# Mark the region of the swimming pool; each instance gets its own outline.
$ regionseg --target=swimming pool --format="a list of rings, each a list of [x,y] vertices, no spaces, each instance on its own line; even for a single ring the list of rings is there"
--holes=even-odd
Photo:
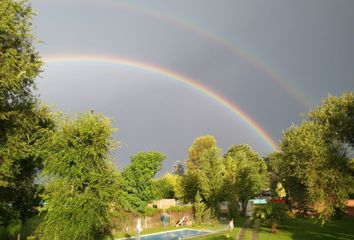
[[[158,233],[154,234],[143,235],[139,238],[142,240],[175,240],[184,239],[190,237],[207,234],[211,232],[206,231],[190,229],[180,229],[182,230],[177,230],[165,232]],[[135,237],[130,237],[132,238],[124,238],[125,240],[129,240],[136,239]]]

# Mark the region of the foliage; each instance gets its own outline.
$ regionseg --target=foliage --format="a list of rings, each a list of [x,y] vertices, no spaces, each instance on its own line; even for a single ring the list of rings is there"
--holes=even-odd
[[[272,167],[278,174],[290,198],[295,202],[297,207],[301,209],[305,212],[309,209],[315,210],[319,215],[323,222],[331,218],[335,213],[337,209],[342,209],[350,193],[354,187],[354,170],[352,166],[352,160],[350,156],[353,145],[353,125],[354,93],[346,93],[338,97],[331,96],[323,101],[323,105],[308,114],[308,120],[304,120],[299,126],[293,125],[284,132],[281,146],[282,152],[275,154],[271,158],[271,163]]]
[[[216,140],[213,136],[209,135],[204,135],[206,136],[201,136],[195,139],[191,146],[188,150],[188,158],[186,161],[186,163],[188,171],[194,171],[200,169],[203,165],[203,159],[202,157],[205,151],[206,151],[218,146],[216,144]]]
[[[220,156],[221,149],[214,147],[204,151],[204,153],[201,157],[203,164],[200,170],[200,185],[201,193],[205,200],[209,208],[212,208],[213,212],[218,212],[218,203],[220,199],[221,191],[223,186],[224,180],[224,167],[222,159]]]
[[[353,148],[354,144],[354,92],[348,92],[338,96],[330,96],[324,100],[322,105],[318,107],[313,111],[308,114],[310,120],[327,127],[327,134],[330,135],[330,138],[352,146]]]
[[[267,167],[263,159],[247,145],[233,145],[224,156],[225,166],[225,173],[224,194],[226,199],[229,203],[229,208],[231,217],[235,217],[237,214],[239,201],[241,203],[242,213],[245,216],[248,200],[255,196],[268,187],[268,178]]]
[[[41,167],[42,158],[37,151],[38,147],[46,137],[46,129],[52,128],[52,121],[47,109],[39,104],[35,92],[35,79],[39,74],[42,63],[40,58],[33,46],[34,36],[33,38],[31,24],[33,13],[27,1],[1,0],[0,5],[0,226],[6,226],[12,236],[21,229],[21,222],[35,213],[34,206],[38,206],[39,200],[38,194],[40,190],[34,180],[38,171]]]
[[[200,180],[197,172],[190,171],[188,170],[184,176],[180,179],[179,184],[180,187],[179,187],[182,191],[183,201],[186,203],[193,203],[197,192],[200,191]]]
[[[281,183],[279,181],[276,186],[276,191],[277,197],[282,198],[286,197],[286,193],[285,189]]]
[[[173,168],[172,173],[180,176],[183,176],[185,172],[184,167],[184,166],[178,159],[173,166]]]
[[[261,223],[262,223],[271,228],[271,233],[276,233],[277,231],[277,227],[281,221],[288,218],[292,218],[294,217],[287,207],[286,205],[273,203],[269,203],[263,206],[257,206],[254,211],[254,217],[258,219],[260,219]]]
[[[179,175],[175,175],[170,173],[167,173],[158,179],[153,180],[153,184],[155,189],[156,195],[158,199],[169,199],[176,198],[176,192],[178,196],[178,185],[177,187]]]
[[[186,162],[188,169],[181,182],[185,202],[193,202],[198,191],[206,201],[209,207],[213,208],[213,210],[217,210],[219,197],[220,197],[220,191],[223,184],[223,173],[224,169],[222,160],[220,156],[221,150],[217,147],[215,138],[209,135],[197,137],[188,151],[188,158]]]
[[[155,175],[162,167],[162,162],[166,156],[158,152],[141,152],[131,156],[131,164],[124,170],[122,174],[124,181],[123,190],[128,194],[129,200],[131,204],[131,210],[134,212],[139,212],[143,213],[148,203],[149,202],[157,198],[155,189],[153,184],[152,179]]]
[[[290,197],[296,201],[304,201],[304,205],[308,208],[312,208],[321,214],[320,216],[324,221],[330,218],[334,213],[335,208],[343,206],[353,185],[353,178],[347,165],[349,160],[346,156],[342,154],[341,146],[335,143],[328,138],[327,127],[312,121],[305,121],[299,126],[291,126],[284,134],[281,146],[283,151],[282,169],[285,181],[285,187],[288,191]],[[302,192],[302,194],[293,194],[293,192],[297,193]]]
[[[191,211],[193,209],[193,205],[175,205],[177,206],[172,206],[165,210],[168,212],[170,211],[172,212],[176,212],[178,213]]]
[[[196,195],[194,203],[195,213],[195,219],[197,224],[201,224],[203,220],[203,217],[207,208],[206,204],[204,203],[200,194],[199,191],[198,191]]]
[[[146,207],[144,212],[144,216],[148,216],[149,217],[155,216],[162,213],[163,211],[162,209],[154,208]]]
[[[58,125],[58,129],[56,129],[48,140],[47,146],[45,147],[46,157],[42,176],[45,188],[43,198],[45,202],[42,211],[45,216],[44,220],[40,227],[41,239],[72,239],[76,240],[83,239],[87,240],[92,239],[98,239],[110,233],[111,228],[110,223],[110,217],[111,213],[118,209],[123,208],[122,203],[122,195],[120,189],[120,176],[113,166],[109,159],[109,152],[114,149],[116,143],[112,138],[111,120],[100,115],[95,115],[91,113],[83,114],[75,119],[62,118]]]

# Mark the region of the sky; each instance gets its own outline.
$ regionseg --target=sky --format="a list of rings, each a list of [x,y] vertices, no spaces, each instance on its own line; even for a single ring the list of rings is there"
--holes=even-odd
[[[291,125],[301,122],[301,115],[319,105],[328,94],[337,95],[354,89],[354,0],[299,0],[295,1],[273,0],[217,0],[160,0],[136,1],[99,0],[29,0],[37,14],[33,21],[35,35],[41,41],[35,44],[45,62],[41,75],[37,80],[39,94],[44,101],[56,110],[71,114],[93,110],[97,113],[102,113],[113,119],[113,127],[117,129],[113,136],[122,143],[114,155],[114,161],[118,169],[123,169],[130,161],[129,156],[140,151],[158,151],[167,155],[162,172],[171,171],[174,161],[186,159],[188,149],[196,137],[208,134],[214,135],[224,152],[233,144],[247,144],[264,156],[274,151],[274,143],[279,143],[283,131]]]

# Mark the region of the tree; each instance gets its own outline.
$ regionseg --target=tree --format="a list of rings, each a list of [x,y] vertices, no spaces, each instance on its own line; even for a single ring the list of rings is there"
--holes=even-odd
[[[237,213],[239,201],[241,204],[241,213],[245,216],[248,200],[255,196],[268,187],[268,176],[266,164],[262,158],[247,145],[233,145],[225,155],[224,157],[225,165],[225,175],[224,194],[229,203],[230,216],[234,217]]]
[[[222,159],[220,155],[221,150],[217,147],[213,147],[213,148],[206,150],[201,157],[203,164],[200,170],[200,181],[199,179],[200,185],[201,193],[207,203],[208,207],[212,209],[214,213],[218,213],[218,206],[224,181],[224,167]]]
[[[308,114],[310,120],[327,127],[326,129],[332,140],[334,139],[342,143],[354,147],[354,92],[348,92],[338,96],[330,96],[324,100],[322,105],[318,107],[313,111]]]
[[[201,224],[206,211],[207,211],[207,208],[199,192],[200,191],[198,191],[195,197],[194,205],[195,211],[195,216],[197,224]]]
[[[277,228],[281,221],[294,217],[292,213],[293,212],[290,212],[286,205],[273,203],[269,203],[263,206],[258,206],[255,208],[254,215],[255,218],[260,220],[262,224],[267,225],[265,226],[270,227],[272,233],[277,233]]]
[[[195,139],[191,146],[188,150],[188,158],[186,161],[187,168],[189,171],[198,170],[203,165],[203,161],[202,157],[205,151],[217,147],[216,142],[216,138],[215,140],[214,136],[208,135],[204,135],[206,136],[201,136]]]
[[[117,144],[112,137],[111,120],[103,116],[88,113],[80,115],[77,119],[62,118],[57,127],[53,132],[44,149],[46,153],[42,178],[45,189],[43,196],[45,203],[42,209],[44,220],[40,227],[41,239],[72,239],[79,240],[98,239],[109,234],[111,229],[110,220],[111,213],[122,208],[123,201],[120,189],[121,185],[121,179],[118,173],[114,168],[109,158],[109,154]]]
[[[184,202],[194,202],[197,192],[201,190],[201,173],[205,158],[203,158],[204,152],[213,148],[217,147],[216,140],[213,136],[209,135],[204,135],[206,136],[201,136],[196,138],[193,142],[191,146],[188,150],[188,157],[186,161],[185,161],[187,168],[185,175],[181,178],[180,183],[181,188],[183,192],[183,196]]]
[[[183,176],[185,172],[183,164],[178,160],[177,160],[173,166],[173,168],[172,173],[180,176]]]
[[[16,235],[21,228],[22,222],[28,217],[35,213],[34,206],[38,206],[39,200],[38,193],[40,189],[34,180],[38,171],[41,167],[42,158],[37,151],[38,148],[46,138],[46,133],[53,125],[50,115],[46,107],[39,105],[35,91],[35,79],[40,71],[42,61],[33,46],[34,38],[32,34],[31,23],[33,13],[31,7],[24,1],[2,0],[0,4],[0,214],[0,225],[5,226],[12,235]]]
[[[283,152],[282,162],[281,163],[285,181],[284,185],[291,197],[296,201],[302,201],[306,208],[311,208],[320,213],[320,218],[324,221],[328,220],[334,213],[335,209],[343,206],[348,198],[348,195],[353,185],[353,179],[348,164],[350,160],[347,156],[343,155],[342,145],[331,138],[329,132],[328,125],[323,125],[317,122],[311,121],[303,121],[300,126],[292,126],[284,132],[281,148]],[[300,192],[303,194],[293,194],[293,192]]]
[[[152,183],[152,179],[155,175],[162,167],[162,162],[165,158],[164,154],[157,152],[141,152],[131,156],[131,164],[123,171],[122,175],[124,179],[124,184],[123,188],[125,192],[129,195],[129,201],[131,204],[131,210],[137,212],[144,213],[146,207],[148,203],[152,200],[156,199],[156,192]]]
[[[221,149],[217,147],[215,137],[208,135],[196,138],[188,151],[188,159],[186,160],[187,170],[186,174],[183,177],[181,183],[183,187],[185,201],[194,201],[196,194],[199,191],[209,207],[217,213],[218,202],[223,179],[223,171],[224,169],[222,160],[220,155]]]
[[[178,175],[173,174],[169,173],[166,173],[161,177],[157,179],[153,179],[153,182],[154,188],[156,192],[157,198],[162,199],[168,199],[175,198],[178,191],[177,187]]]

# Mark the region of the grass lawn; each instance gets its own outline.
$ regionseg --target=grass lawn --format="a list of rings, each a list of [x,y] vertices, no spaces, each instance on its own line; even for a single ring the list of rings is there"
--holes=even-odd
[[[289,220],[285,222],[281,225],[277,234],[273,234],[269,232],[269,229],[265,228],[261,228],[259,234],[259,239],[262,240],[354,240],[354,218],[347,217],[340,220],[334,220],[324,225],[322,228],[320,224],[315,224],[313,219],[305,218],[297,218],[294,220]]]
[[[189,239],[193,239],[212,240],[216,240],[221,239],[219,240],[228,239],[235,239],[238,234],[240,231],[244,222],[247,218],[245,217],[238,217],[234,223],[235,228],[234,229],[231,233],[231,234],[226,230],[228,222],[223,222],[225,223],[220,224],[219,229],[214,229],[215,231],[219,231],[217,233],[213,234],[209,234],[206,236],[199,236]],[[246,233],[246,237],[250,235],[250,231],[249,229]],[[248,226],[251,227],[252,223]],[[209,229],[209,230],[213,230],[213,229]],[[227,237],[228,235],[229,237],[229,238]],[[209,228],[204,228],[207,229]]]

